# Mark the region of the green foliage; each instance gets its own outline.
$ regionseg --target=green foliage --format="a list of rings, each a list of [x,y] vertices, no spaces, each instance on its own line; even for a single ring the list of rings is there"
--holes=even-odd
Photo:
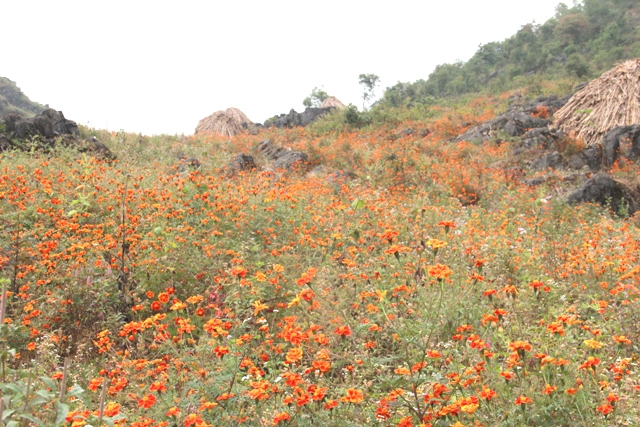
[[[577,53],[573,53],[567,60],[566,64],[566,68],[568,72],[575,75],[580,78],[587,76],[589,73],[590,68],[588,63],[585,60],[583,56]]]
[[[326,91],[322,88],[314,87],[310,95],[303,100],[303,105],[306,107],[320,107],[325,99],[326,100],[329,96]]]
[[[363,109],[367,110],[366,109],[367,104],[374,99],[375,95],[375,89],[378,84],[380,79],[377,75],[373,74],[359,74],[359,84],[362,85],[364,90],[363,95]]]
[[[32,101],[17,87],[16,83],[9,79],[4,77],[0,77],[0,118],[4,115],[12,113],[21,115],[24,117],[30,117],[44,110],[45,106]]]
[[[610,68],[617,62],[640,55],[640,5],[636,1],[616,0],[585,0],[570,7],[561,2],[557,7],[555,16],[542,24],[526,24],[513,36],[501,42],[493,42],[480,46],[474,56],[466,62],[438,65],[428,78],[411,83],[399,83],[386,89],[381,102],[396,107],[431,103],[432,98],[452,97],[467,93],[486,92],[496,94],[518,88],[516,78],[528,75],[541,75],[545,80],[570,77],[582,79],[595,77]]]
[[[366,112],[360,112],[356,106],[350,103],[344,111],[345,119],[347,124],[356,128],[364,126],[368,123],[368,118]]]

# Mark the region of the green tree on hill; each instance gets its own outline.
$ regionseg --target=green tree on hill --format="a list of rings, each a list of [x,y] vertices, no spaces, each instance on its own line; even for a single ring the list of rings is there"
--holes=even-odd
[[[323,88],[314,87],[310,95],[303,100],[303,105],[306,107],[320,107],[325,99],[327,99],[329,95]]]
[[[363,95],[363,109],[366,110],[366,106],[370,101],[374,99],[375,95],[375,89],[378,84],[380,79],[377,75],[373,74],[359,74],[359,84],[363,86],[364,90]]]

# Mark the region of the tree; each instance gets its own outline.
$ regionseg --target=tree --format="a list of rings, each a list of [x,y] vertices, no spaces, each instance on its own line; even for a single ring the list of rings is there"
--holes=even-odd
[[[329,95],[327,93],[323,88],[314,87],[310,95],[303,100],[303,105],[306,107],[320,107],[324,100],[328,98]]]
[[[359,83],[363,86],[364,90],[363,95],[363,109],[366,110],[366,106],[368,102],[374,99],[375,94],[374,93],[375,89],[378,84],[380,79],[377,75],[373,74],[359,74]]]

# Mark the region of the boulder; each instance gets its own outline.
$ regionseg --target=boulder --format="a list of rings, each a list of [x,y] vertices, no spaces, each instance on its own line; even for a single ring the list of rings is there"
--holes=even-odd
[[[178,162],[175,167],[179,173],[183,173],[187,172],[191,170],[193,171],[197,170],[201,167],[201,163],[195,158],[191,158],[186,156],[182,156]]]
[[[77,139],[71,142],[73,144],[75,143],[77,148],[80,152],[84,152],[92,154],[97,157],[104,159],[112,160],[116,158],[115,157],[109,148],[105,144],[100,141],[94,136],[87,139]],[[73,140],[75,138],[68,138]]]
[[[265,158],[271,162],[274,169],[291,169],[304,163],[308,162],[308,155],[305,153],[296,151],[289,148],[276,147],[269,139],[263,141],[259,144],[258,149],[265,157]]]
[[[608,174],[598,174],[590,179],[581,187],[570,193],[567,198],[567,202],[571,204],[591,202],[609,207],[615,212],[620,215],[627,214],[632,215],[637,211],[639,204],[636,196],[631,190],[619,182],[614,180]]]
[[[501,129],[507,132],[511,136],[519,136],[524,134],[529,130],[535,128],[539,128],[548,126],[549,122],[548,120],[530,116],[531,115],[521,112],[510,112],[491,121],[494,129]]]
[[[550,129],[547,127],[542,127],[540,128],[535,128],[528,131],[523,135],[519,146],[526,149],[543,148],[552,148],[564,135],[560,132],[554,129]]]
[[[582,152],[571,155],[567,160],[567,164],[570,169],[579,170],[586,166],[593,172],[597,172],[600,168],[602,161],[602,156],[600,148],[596,146],[591,146],[582,151]]]
[[[640,125],[634,125],[630,126],[619,126],[606,133],[603,139],[602,147],[603,153],[603,164],[608,167],[613,165],[618,158],[622,158],[630,160],[634,160],[640,156]]]
[[[232,176],[244,171],[249,171],[253,170],[257,168],[253,157],[249,155],[243,154],[236,154],[231,160],[226,167],[226,171],[227,175]]]
[[[560,153],[556,151],[544,154],[540,157],[532,162],[531,166],[535,169],[541,170],[552,169],[557,169],[563,166],[563,159]]]

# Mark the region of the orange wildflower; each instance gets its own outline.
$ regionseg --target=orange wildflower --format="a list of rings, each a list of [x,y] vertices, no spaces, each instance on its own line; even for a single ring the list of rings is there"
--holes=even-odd
[[[606,417],[609,413],[613,412],[614,408],[612,405],[608,404],[604,404],[596,408],[596,411],[600,413]]]
[[[104,378],[100,377],[98,378],[97,378],[90,380],[88,387],[91,391],[96,391],[102,384],[104,380]]]
[[[428,274],[439,281],[449,278],[453,272],[450,268],[445,265],[439,264],[435,264],[437,265],[428,267]]]
[[[302,349],[298,347],[289,350],[286,355],[286,359],[287,363],[296,363],[298,362],[302,359],[303,355]]]
[[[217,346],[213,350],[217,357],[222,357],[227,354],[229,353],[229,351],[228,347],[224,346]]]
[[[357,389],[351,388],[349,388],[346,393],[346,395],[341,398],[341,401],[347,403],[352,403],[356,404],[362,402],[364,398],[363,393],[362,391]]]
[[[274,416],[273,421],[274,424],[280,424],[281,422],[290,420],[291,417],[290,417],[289,413],[285,412],[282,412]]]
[[[351,330],[349,327],[349,326],[344,325],[346,326],[340,326],[335,329],[334,334],[346,337],[351,335]]]
[[[528,342],[522,341],[513,341],[508,346],[511,351],[516,352],[522,357],[523,356],[525,352],[531,351],[531,346]]]
[[[492,399],[497,396],[497,393],[493,390],[487,387],[483,387],[483,390],[479,393],[480,397],[488,401]]]
[[[155,396],[151,394],[150,394],[146,396],[145,396],[138,400],[138,403],[139,407],[147,409],[151,407],[155,404],[156,400]]]
[[[519,395],[515,401],[515,405],[523,405],[531,403],[533,403],[533,400],[526,396],[522,395],[520,397]]]
[[[175,417],[180,414],[180,411],[176,406],[172,407],[167,411],[165,415],[168,417]]]

